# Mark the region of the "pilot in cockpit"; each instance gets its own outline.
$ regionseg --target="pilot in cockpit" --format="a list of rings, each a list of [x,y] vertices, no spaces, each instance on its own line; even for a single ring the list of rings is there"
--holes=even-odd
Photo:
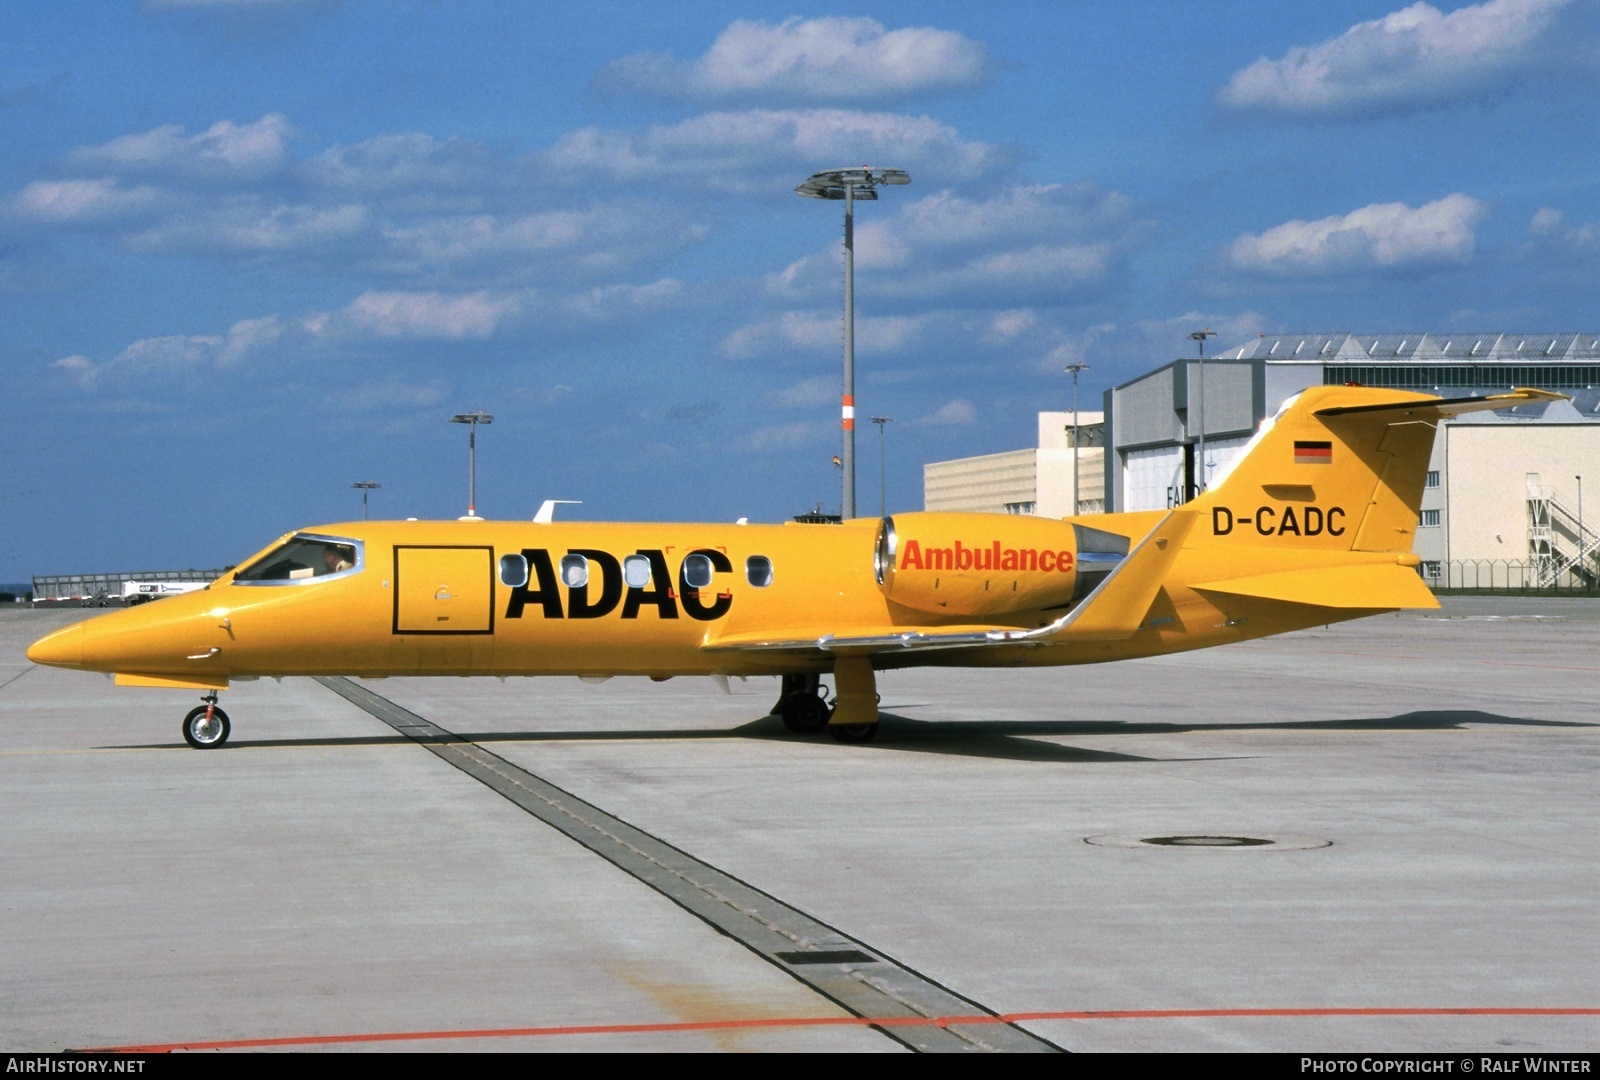
[[[354,551],[346,545],[330,544],[324,547],[323,558],[325,569],[323,574],[332,574],[351,569],[353,565]]]

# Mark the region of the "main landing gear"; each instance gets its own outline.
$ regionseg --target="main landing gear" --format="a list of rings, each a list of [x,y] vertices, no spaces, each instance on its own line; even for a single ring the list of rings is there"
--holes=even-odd
[[[799,734],[813,734],[827,726],[833,710],[827,702],[819,675],[815,674],[782,675],[780,698],[771,711],[779,715],[788,729]]]
[[[217,691],[211,691],[201,699],[206,703],[188,712],[181,729],[185,740],[194,749],[209,749],[219,747],[225,743],[231,731],[228,715],[217,705],[218,697]]]
[[[836,740],[846,743],[864,743],[872,740],[879,730],[875,674],[867,657],[849,657],[836,660],[834,673],[837,693],[833,705],[829,706],[818,674],[783,675],[780,697],[772,711],[779,715],[788,729],[799,734],[811,734],[826,729]]]

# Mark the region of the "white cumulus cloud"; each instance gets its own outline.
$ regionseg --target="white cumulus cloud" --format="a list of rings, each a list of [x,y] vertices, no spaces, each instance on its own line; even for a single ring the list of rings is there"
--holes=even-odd
[[[592,181],[598,174],[617,182],[676,180],[697,185],[714,183],[722,195],[785,191],[817,168],[817,162],[891,162],[915,175],[920,166],[935,170],[944,183],[958,184],[1009,168],[1014,155],[1001,147],[962,138],[954,128],[925,116],[834,109],[760,110],[704,113],[677,123],[653,125],[641,132],[587,128],[565,135],[539,157],[552,178],[569,177]]]
[[[1596,253],[1600,251],[1600,222],[1571,222],[1561,210],[1544,206],[1533,214],[1528,225],[1528,240],[1522,250],[1538,264],[1576,274],[1586,282],[1592,279]]]
[[[12,209],[22,217],[42,222],[82,225],[123,220],[155,213],[168,201],[158,189],[148,185],[124,186],[112,178],[76,178],[70,179],[32,182],[11,199]]]
[[[1312,46],[1292,48],[1281,60],[1260,59],[1234,74],[1218,95],[1219,103],[1236,108],[1301,115],[1340,115],[1416,106],[1472,96],[1499,84],[1506,77],[1548,62],[1544,46],[1560,12],[1571,0],[1490,0],[1445,14],[1423,1],[1376,20],[1357,24],[1336,38]]]
[[[252,122],[221,121],[195,134],[172,124],[80,148],[64,156],[59,177],[37,179],[0,198],[0,208],[21,223],[101,234],[140,254],[199,255],[296,265],[312,273],[337,274],[352,270],[403,280],[414,291],[448,282],[459,290],[491,286],[506,289],[545,279],[576,286],[628,278],[704,241],[710,232],[703,204],[651,195],[602,199],[550,180],[548,156],[508,154],[469,139],[440,139],[416,132],[383,135],[297,157],[290,121],[272,113]]]
[[[729,358],[743,360],[799,354],[836,353],[842,348],[842,322],[839,312],[790,311],[774,317],[757,320],[728,333],[721,342],[720,351]],[[930,316],[886,316],[865,318],[858,316],[855,323],[855,350],[858,355],[891,353],[910,349],[921,339],[930,325]]]
[[[368,291],[357,297],[342,312],[343,320],[363,334],[383,338],[405,338],[443,340],[487,339],[493,335],[501,323],[516,312],[516,300],[480,293],[465,295],[446,295],[436,292]]]
[[[191,181],[259,179],[285,169],[291,162],[289,144],[294,132],[285,116],[270,114],[250,123],[216,122],[206,131],[191,135],[176,125],[165,125],[149,131],[119,137],[101,145],[76,149],[68,158],[69,165],[86,169],[114,169],[123,173],[154,174]]]
[[[792,17],[776,25],[739,19],[726,28],[702,57],[686,61],[664,53],[640,53],[611,62],[596,79],[602,88],[640,92],[674,99],[806,102],[881,101],[982,84],[990,70],[985,46],[956,32],[924,27],[889,30],[872,18],[827,17],[811,19]]]
[[[380,411],[405,410],[436,406],[444,399],[449,386],[441,380],[430,380],[421,384],[391,378],[353,386],[347,389],[331,388],[317,401],[324,410],[337,411],[348,409],[363,411]]]
[[[208,254],[271,255],[295,256],[328,251],[342,247],[348,250],[353,240],[369,244],[374,225],[368,208],[358,204],[329,206],[275,204],[254,196],[243,195],[191,206],[188,213],[174,212],[148,227],[129,232],[124,239],[133,250],[156,253],[193,252]]]
[[[1227,252],[1232,266],[1245,271],[1284,277],[1331,275],[1381,268],[1462,263],[1475,253],[1476,227],[1489,213],[1486,204],[1458,192],[1415,208],[1399,203],[1375,204],[1315,221],[1292,220],[1255,235],[1244,235],[1235,240]]]
[[[891,216],[856,224],[856,266],[864,274],[858,284],[865,294],[926,302],[1018,306],[1026,302],[1057,303],[1075,298],[1109,280],[1122,258],[1141,243],[1149,228],[1135,216],[1132,199],[1089,185],[1018,185],[1002,187],[987,199],[972,199],[945,190],[900,204]],[[769,292],[776,296],[817,296],[837,289],[837,248],[799,259],[767,280]]]
[[[913,421],[917,426],[965,426],[977,422],[977,409],[966,399],[952,399],[933,412]]]

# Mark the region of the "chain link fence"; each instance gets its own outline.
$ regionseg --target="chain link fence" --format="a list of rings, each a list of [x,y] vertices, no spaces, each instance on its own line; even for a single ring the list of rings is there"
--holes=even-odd
[[[1419,569],[1424,581],[1436,592],[1494,593],[1509,594],[1600,596],[1600,574],[1576,565],[1556,576],[1552,582],[1549,566],[1537,562],[1501,560],[1452,560],[1448,561],[1425,561]]]

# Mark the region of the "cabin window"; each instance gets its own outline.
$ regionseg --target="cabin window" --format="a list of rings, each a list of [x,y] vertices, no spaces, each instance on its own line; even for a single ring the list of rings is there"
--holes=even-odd
[[[499,565],[500,580],[504,585],[514,588],[521,588],[527,584],[529,576],[529,565],[526,557],[520,554],[509,554],[501,557]]]
[[[651,568],[649,559],[645,556],[636,554],[625,557],[623,561],[624,579],[628,587],[638,589],[646,587],[650,581]]]
[[[233,579],[235,584],[256,585],[296,584],[356,573],[363,567],[363,545],[359,540],[313,534],[297,534],[237,572]]]
[[[758,555],[753,555],[746,559],[746,574],[747,580],[752,586],[765,588],[771,585],[773,578],[773,566],[769,557]]]
[[[691,589],[704,589],[712,583],[713,566],[709,557],[703,554],[691,554],[685,558],[682,567],[684,585]]]
[[[578,554],[568,554],[562,558],[560,565],[560,572],[562,583],[570,588],[582,588],[587,585],[589,573],[588,561],[585,556]]]

